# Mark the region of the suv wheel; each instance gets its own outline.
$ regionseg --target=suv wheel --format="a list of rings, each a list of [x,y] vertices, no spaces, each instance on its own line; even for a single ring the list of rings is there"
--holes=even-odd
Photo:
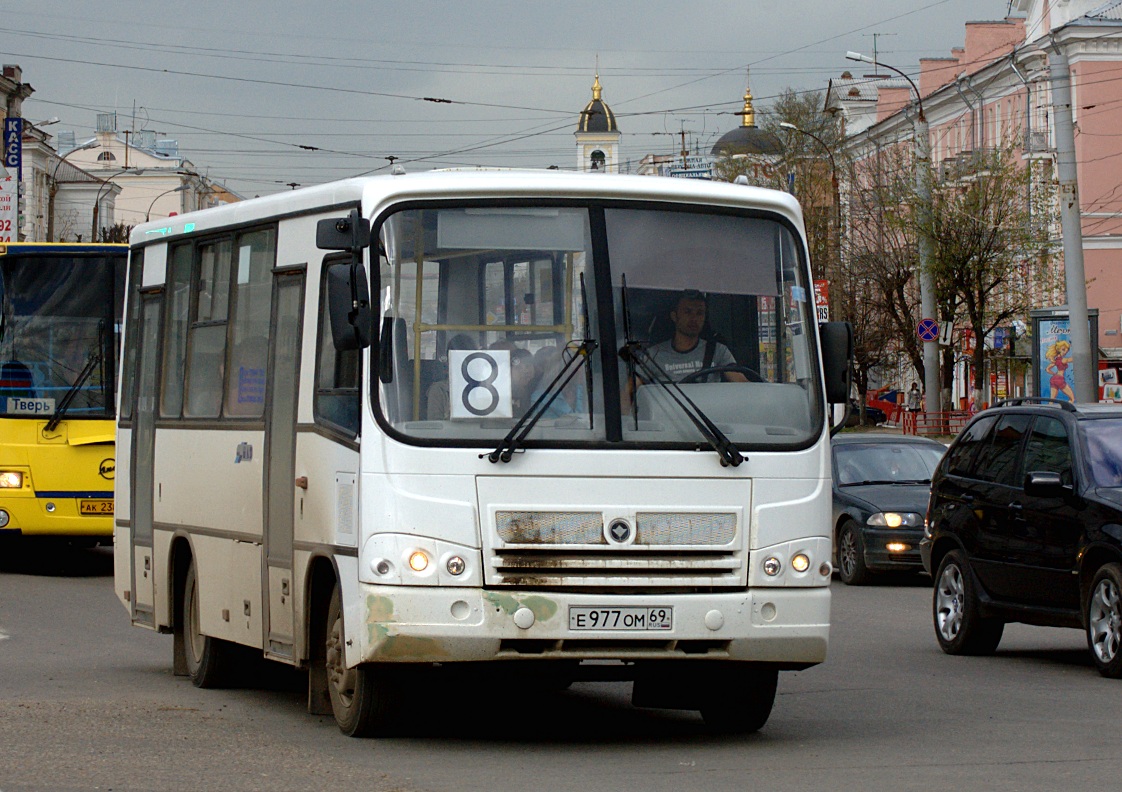
[[[1103,676],[1111,678],[1122,678],[1122,608],[1122,564],[1110,563],[1099,569],[1093,580],[1086,605],[1088,643],[1094,663]]]
[[[936,636],[943,651],[949,654],[976,655],[992,654],[996,649],[1002,637],[1005,622],[995,619],[982,617],[979,612],[978,601],[973,578],[961,552],[954,549],[944,557],[935,578],[933,597],[933,617]]]

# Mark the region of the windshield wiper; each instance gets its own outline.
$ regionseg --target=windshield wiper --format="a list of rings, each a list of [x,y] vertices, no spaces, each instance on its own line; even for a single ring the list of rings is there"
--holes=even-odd
[[[54,414],[44,428],[45,433],[54,432],[66,413],[77,394],[96,368],[100,365],[102,358],[100,348],[92,353],[70,388],[59,403]]]
[[[585,339],[576,348],[573,354],[549,384],[495,449],[489,454],[481,454],[480,458],[486,457],[493,463],[510,461],[513,455],[529,433],[583,365],[588,365],[589,357],[599,344],[591,339]]]
[[[681,409],[719,455],[722,466],[737,466],[745,460],[738,448],[701,409],[684,392],[649,354],[643,345],[637,342],[629,342],[618,352],[623,359],[638,365],[645,378],[659,385]]]

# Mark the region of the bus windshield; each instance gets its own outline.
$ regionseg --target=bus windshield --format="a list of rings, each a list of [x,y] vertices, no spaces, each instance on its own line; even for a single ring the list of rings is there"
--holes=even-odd
[[[49,258],[10,252],[0,259],[0,416],[50,418],[71,389],[76,390],[65,412],[68,418],[112,418],[114,413],[114,377],[117,325],[115,317],[120,315],[123,287],[124,269],[118,257],[65,255],[57,252]]]
[[[717,447],[714,435],[746,449],[803,446],[820,434],[822,414],[812,289],[801,242],[790,226],[774,215],[671,206],[462,205],[407,208],[386,217],[378,228],[380,340],[375,398],[385,424],[407,441],[460,445],[498,442],[532,412],[524,445],[632,443],[650,447]]]

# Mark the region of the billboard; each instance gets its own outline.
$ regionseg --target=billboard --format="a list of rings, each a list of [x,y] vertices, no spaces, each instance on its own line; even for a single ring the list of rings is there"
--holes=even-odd
[[[1075,372],[1071,352],[1070,321],[1065,307],[1030,311],[1033,323],[1033,354],[1037,396],[1074,402],[1074,380]],[[1091,309],[1089,313],[1092,344],[1092,366],[1097,369],[1098,346],[1096,342],[1098,333],[1098,309]]]
[[[0,242],[17,241],[19,210],[19,200],[18,193],[22,167],[22,131],[23,119],[18,117],[6,117],[3,123],[3,167],[4,173],[0,174]]]

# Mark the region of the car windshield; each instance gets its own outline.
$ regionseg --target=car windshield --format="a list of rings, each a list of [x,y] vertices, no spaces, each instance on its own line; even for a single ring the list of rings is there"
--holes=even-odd
[[[914,444],[894,443],[847,443],[835,445],[835,478],[840,486],[876,483],[928,483],[944,452],[941,447]]]
[[[813,294],[801,241],[778,217],[667,207],[492,204],[410,207],[387,216],[379,226],[379,369],[375,394],[378,409],[390,427],[408,439],[454,445],[495,445],[510,433],[526,433],[517,445],[624,442],[675,447],[775,448],[805,445],[822,430]]]
[[[1122,419],[1106,419],[1081,422],[1084,427],[1087,443],[1088,458],[1095,484],[1100,487],[1117,488],[1122,487]]]

